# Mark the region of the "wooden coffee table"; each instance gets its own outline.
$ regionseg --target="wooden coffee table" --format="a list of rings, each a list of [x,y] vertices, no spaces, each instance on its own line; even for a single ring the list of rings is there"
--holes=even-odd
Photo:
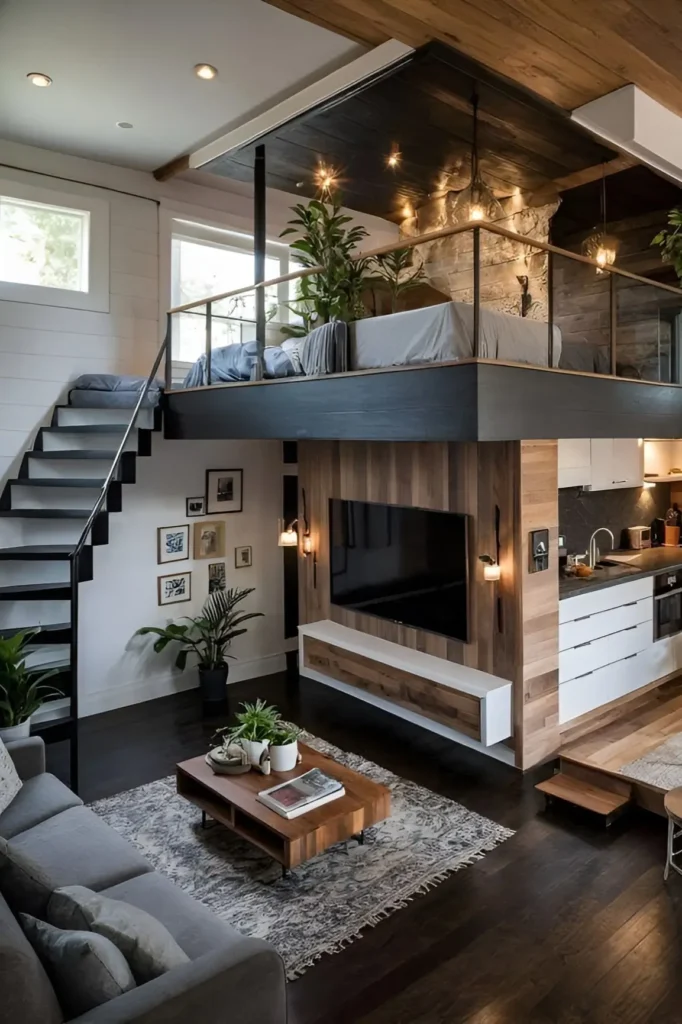
[[[179,763],[176,767],[177,792],[201,809],[203,825],[209,816],[265,852],[282,865],[284,873],[317,855],[336,843],[355,837],[362,842],[364,829],[390,816],[390,792],[385,786],[376,783],[307,746],[300,744],[302,761],[293,771],[265,776],[254,769],[243,775],[215,775],[202,756]],[[343,783],[345,795],[308,813],[292,819],[283,818],[256,799],[258,792],[294,778],[316,767]]]

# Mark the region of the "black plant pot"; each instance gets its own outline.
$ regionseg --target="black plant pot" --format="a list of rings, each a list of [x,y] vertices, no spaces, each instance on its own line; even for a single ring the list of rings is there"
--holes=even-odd
[[[216,668],[209,669],[198,667],[201,696],[206,711],[223,709],[227,702],[227,690],[228,664]]]

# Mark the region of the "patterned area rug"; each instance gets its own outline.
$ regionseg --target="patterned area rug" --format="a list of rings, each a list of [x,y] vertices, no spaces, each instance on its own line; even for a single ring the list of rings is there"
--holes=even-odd
[[[682,734],[675,734],[642,757],[623,766],[619,769],[619,773],[633,779],[666,791],[677,787],[682,786]]]
[[[317,738],[305,734],[303,741],[351,768],[391,788],[392,817],[367,831],[364,846],[353,840],[336,845],[282,879],[280,866],[221,826],[201,830],[199,810],[176,794],[173,776],[94,803],[91,808],[132,843],[163,873],[242,933],[269,940],[283,956],[290,980],[300,975],[324,953],[333,954],[358,937],[364,927],[373,926],[457,870],[479,859],[514,833],[452,801],[401,778],[353,753],[346,753]]]

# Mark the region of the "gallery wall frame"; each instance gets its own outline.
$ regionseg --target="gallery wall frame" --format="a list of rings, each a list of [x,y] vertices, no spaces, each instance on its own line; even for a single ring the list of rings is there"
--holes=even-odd
[[[165,564],[182,561],[189,559],[189,543],[190,529],[189,524],[182,524],[177,526],[161,527],[157,528],[157,565]]]
[[[157,578],[157,599],[160,606],[187,602],[191,600],[191,571],[183,571],[183,572],[165,575]]]
[[[243,469],[208,469],[206,475],[205,514],[229,514],[243,511]]]

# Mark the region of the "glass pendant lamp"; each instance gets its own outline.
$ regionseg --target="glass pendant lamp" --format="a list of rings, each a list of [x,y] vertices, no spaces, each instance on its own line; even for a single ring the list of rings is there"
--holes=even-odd
[[[606,228],[606,176],[604,167],[602,175],[602,184],[600,201],[601,227],[595,227],[594,231],[584,240],[582,248],[584,254],[598,263],[597,274],[603,273],[604,267],[615,263],[619,245],[619,240],[614,236],[607,233]]]
[[[480,170],[478,148],[478,94],[475,86],[472,97],[473,123],[471,158],[471,177],[469,185],[457,193],[449,193],[448,198],[456,194],[451,208],[452,212],[452,217],[455,223],[464,223],[470,221],[492,221],[497,220],[505,216],[503,207],[483,178]]]

